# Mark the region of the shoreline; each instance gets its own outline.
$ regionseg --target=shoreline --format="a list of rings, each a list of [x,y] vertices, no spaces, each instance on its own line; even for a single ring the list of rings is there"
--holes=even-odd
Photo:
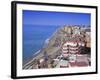
[[[23,69],[27,69],[31,67],[29,66],[33,67],[31,66],[35,66],[35,58],[36,60],[43,59],[44,59],[44,52],[46,51],[49,57],[50,55],[51,57],[51,58],[55,59],[57,55],[58,57],[58,54],[62,54],[61,49],[64,42],[67,41],[72,40],[74,35],[74,33],[72,37],[71,35],[71,39],[70,38],[69,36],[65,36],[65,34],[72,34],[70,32],[68,33],[67,29],[68,30],[70,30],[68,31],[73,30],[69,27],[63,26],[65,27],[56,30],[50,37],[45,40],[43,45],[40,50],[39,50],[33,54],[32,58],[29,58],[31,59],[27,61],[26,64],[23,65]],[[75,27],[71,27],[74,29],[75,28],[76,30],[77,28],[76,32],[79,32],[77,31],[79,29],[80,32],[81,30],[77,27],[78,28]],[[75,40],[79,40],[76,38],[78,37],[79,38],[78,36],[76,37],[75,38],[74,36]],[[84,40],[87,39],[88,41],[87,37],[87,35],[85,39],[84,37]],[[80,33],[77,33],[78,34],[83,38],[81,35],[83,34],[80,35]],[[86,53],[85,51],[84,53]]]

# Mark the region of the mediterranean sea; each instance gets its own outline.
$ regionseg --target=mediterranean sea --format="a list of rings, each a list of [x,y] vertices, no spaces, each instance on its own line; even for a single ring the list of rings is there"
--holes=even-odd
[[[22,43],[23,47],[23,63],[33,57],[34,54],[38,51],[43,48],[46,38],[47,40],[51,35],[52,37],[52,34],[61,26],[49,25],[30,25],[24,24],[23,27],[23,34],[22,32],[23,36],[23,45]]]

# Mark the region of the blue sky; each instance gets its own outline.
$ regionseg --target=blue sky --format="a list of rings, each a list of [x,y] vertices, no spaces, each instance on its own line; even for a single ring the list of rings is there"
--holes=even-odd
[[[90,25],[91,24],[90,19],[91,21],[91,15],[88,13],[78,13],[64,12],[57,12],[43,11],[35,11],[27,10],[23,10],[23,24],[34,25],[66,25],[64,24],[69,25]]]

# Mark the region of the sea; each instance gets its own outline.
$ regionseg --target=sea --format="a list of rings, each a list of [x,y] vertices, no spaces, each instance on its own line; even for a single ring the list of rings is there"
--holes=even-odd
[[[46,43],[48,39],[49,41],[49,39],[52,35],[60,26],[54,25],[35,25],[23,24],[23,51],[22,49],[23,53],[23,64],[29,60],[37,54],[35,53],[40,51],[38,50],[40,50],[44,47],[45,43],[45,41]]]

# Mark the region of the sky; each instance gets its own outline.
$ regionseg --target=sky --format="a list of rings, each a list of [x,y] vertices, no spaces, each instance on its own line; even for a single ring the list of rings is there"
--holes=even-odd
[[[24,24],[31,25],[90,25],[91,24],[90,19],[91,21],[91,15],[88,13],[78,13],[64,12],[57,12],[45,11],[41,11],[27,10],[23,10],[23,24],[26,25]]]

